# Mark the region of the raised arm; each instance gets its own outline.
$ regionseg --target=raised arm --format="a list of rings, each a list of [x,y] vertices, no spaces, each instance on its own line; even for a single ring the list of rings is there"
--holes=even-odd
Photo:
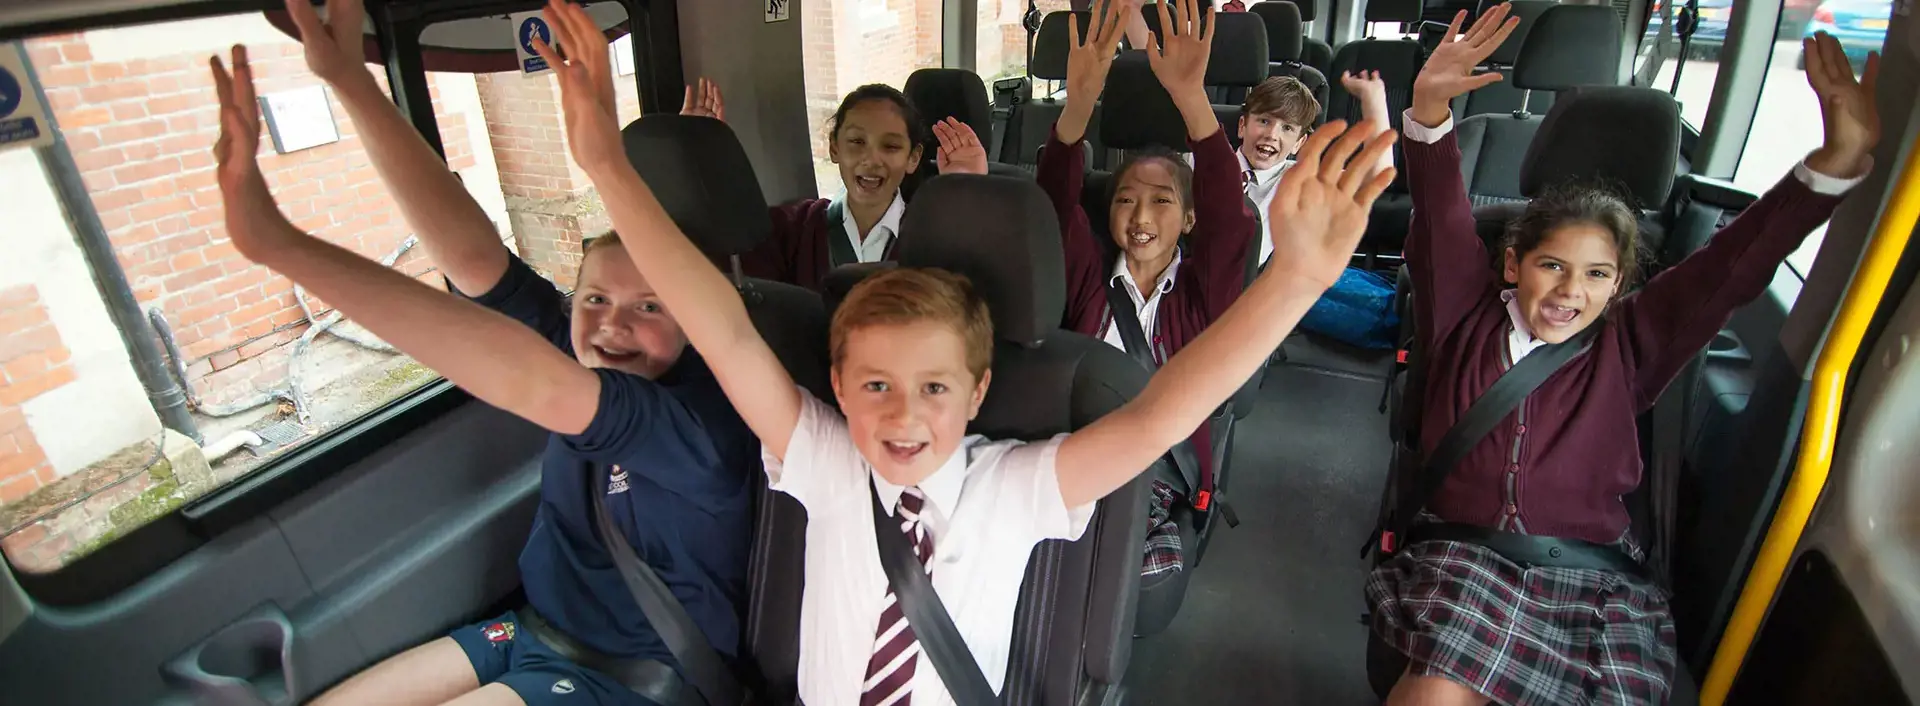
[[[550,0],[544,12],[558,42],[569,54],[564,60],[548,44],[536,40],[535,48],[554,70],[560,82],[570,152],[601,193],[612,221],[634,263],[678,321],[693,346],[704,356],[737,411],[770,452],[783,459],[800,413],[801,399],[792,379],[753,326],[740,296],[726,277],[685,237],[634,169],[623,148],[615,112],[612,73],[606,45],[592,19],[575,3]]]
[[[1363,137],[1382,127],[1363,124],[1350,131],[1337,120],[1322,128],[1301,147],[1299,162],[1282,176],[1269,212],[1275,254],[1266,272],[1211,326],[1158,371],[1138,398],[1065,439],[1055,460],[1062,498],[1070,509],[1097,500],[1132,479],[1196,427],[1248,379],[1311,306],[1339,278],[1364,231],[1371,204],[1393,179],[1392,170],[1368,176],[1340,168],[1362,145]],[[1369,162],[1391,146],[1394,133],[1382,130],[1366,143],[1358,158]]]
[[[1066,103],[1055,125],[1054,138],[1061,143],[1077,147],[1084,137],[1116,53],[1121,34],[1119,25],[1129,3],[1124,0],[1109,0],[1104,12],[1089,24],[1088,36],[1082,37],[1077,17],[1069,17],[1070,43]]]
[[[936,160],[937,174],[986,174],[988,170],[988,158],[986,150],[971,126],[950,116],[932,126],[938,142]]]
[[[1351,95],[1359,97],[1362,105],[1362,121],[1383,125],[1391,125],[1391,118],[1385,83],[1381,78],[1378,71],[1350,72],[1341,77],[1343,85]],[[1373,166],[1374,170],[1394,167],[1392,153],[1382,155],[1382,159]]]
[[[1214,26],[1214,10],[1209,2],[1203,18],[1197,2],[1180,2],[1178,15],[1170,14],[1166,1],[1156,3],[1162,30],[1167,35],[1156,37],[1160,48],[1147,47],[1147,54],[1151,69],[1176,106],[1188,130],[1188,140],[1193,143],[1201,142],[1222,130],[1205,89],[1205,75],[1210,55]]]
[[[1086,170],[1083,139],[1093,108],[1103,88],[1120,36],[1120,23],[1128,5],[1124,0],[1111,0],[1097,22],[1090,24],[1088,36],[1082,37],[1076,20],[1069,23],[1071,46],[1068,62],[1069,86],[1067,104],[1041,152],[1036,177],[1037,182],[1049,197],[1059,221],[1069,292],[1104,286],[1103,249],[1095,237],[1088,215],[1081,206]]]
[[[1189,264],[1183,264],[1180,272],[1194,272],[1204,298],[1204,309],[1217,318],[1244,290],[1246,265],[1260,225],[1244,194],[1238,159],[1223,130],[1215,130],[1212,135],[1191,145],[1194,155],[1193,197],[1195,201],[1196,221],[1189,243]]]
[[[601,385],[599,378],[530,329],[502,315],[429,286],[294,228],[276,206],[258,166],[259,110],[244,47],[234,47],[232,76],[216,57],[210,62],[221,107],[221,134],[215,150],[227,232],[240,254],[300,283],[388,342],[484,401],[560,434],[577,434],[585,431],[596,413]]]
[[[1507,19],[1508,5],[1502,3],[1483,14],[1462,37],[1457,35],[1467,13],[1457,13],[1445,37],[1416,78],[1412,105],[1403,124],[1407,139],[1404,147],[1414,208],[1405,253],[1414,282],[1416,323],[1423,336],[1434,338],[1444,335],[1497,282],[1485,246],[1477,234],[1466,187],[1460,171],[1461,156],[1453,130],[1449,103],[1453,98],[1501,79],[1499,73],[1473,74],[1475,68],[1511,34],[1519,19]]]
[[[1875,101],[1879,56],[1870,53],[1862,80],[1856,81],[1839,42],[1823,32],[1802,42],[1807,65],[1806,75],[1823,108],[1824,142],[1788,175],[1693,254],[1648,282],[1639,292],[1622,300],[1615,313],[1635,369],[1636,402],[1643,408],[1651,407],[1663,390],[1696,353],[1709,344],[1737,308],[1760,296],[1782,263],[1819,224],[1827,220],[1845,192],[1867,175],[1873,165],[1871,155],[1881,136]]]
[[[435,265],[461,292],[476,293],[490,291],[506,270],[509,255],[494,224],[441,159],[399,112],[368,71],[363,51],[363,0],[329,0],[329,22],[322,23],[309,0],[286,0],[286,8],[300,31],[308,67],[333,88],[355,126],[374,167],[397,202],[404,220],[412,228]]]

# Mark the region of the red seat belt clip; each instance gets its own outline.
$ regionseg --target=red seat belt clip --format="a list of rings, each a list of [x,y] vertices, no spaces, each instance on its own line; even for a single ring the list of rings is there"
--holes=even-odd
[[[1202,490],[1197,492],[1192,504],[1194,509],[1198,511],[1206,511],[1210,505],[1212,492],[1206,490]]]
[[[1406,349],[1399,349],[1396,354],[1396,362],[1399,364],[1407,364],[1409,353]]]
[[[1384,531],[1381,533],[1380,546],[1382,553],[1390,553],[1394,551],[1395,547],[1395,534],[1391,531]]]

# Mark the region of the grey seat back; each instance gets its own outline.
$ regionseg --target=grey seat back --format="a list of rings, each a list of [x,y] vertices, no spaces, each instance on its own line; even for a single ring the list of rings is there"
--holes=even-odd
[[[1299,60],[1324,75],[1331,76],[1331,68],[1334,51],[1326,41],[1317,37],[1305,36],[1303,30],[1302,47]],[[1284,0],[1285,4],[1291,4],[1295,6],[1302,24],[1315,22],[1317,12],[1315,0]],[[1250,5],[1248,9],[1252,11],[1264,5],[1279,4],[1283,0],[1268,0]]]
[[[922,121],[927,135],[933,135],[932,126],[949,118],[954,118],[972,129],[983,145],[989,145],[993,135],[992,114],[984,83],[974,71],[956,68],[923,68],[910,73],[902,92],[914,106]],[[937,139],[924,150],[921,169],[907,177],[912,189],[903,183],[909,201],[922,183],[937,175]],[[1017,175],[1027,173],[1013,165],[989,163],[989,173]]]
[[[1231,13],[1221,12],[1214,15],[1215,28],[1205,80],[1211,103],[1216,104],[1216,116],[1230,125],[1247,90],[1264,80],[1268,75],[1269,39],[1265,24],[1258,16],[1247,13]],[[1158,4],[1146,4],[1142,9],[1147,28],[1157,36],[1162,35]],[[1169,12],[1177,12],[1178,4],[1169,7]],[[1203,27],[1207,16],[1202,15]]]
[[[1262,2],[1250,6],[1248,11],[1261,19],[1267,28],[1269,76],[1289,76],[1301,81],[1309,89],[1321,108],[1320,120],[1324,120],[1325,111],[1328,101],[1328,79],[1321,71],[1305,63],[1302,57],[1305,40],[1299,6],[1289,2]]]
[[[967,276],[989,304],[996,334],[991,388],[969,431],[993,438],[1039,440],[1081,428],[1124,404],[1144,387],[1147,374],[1127,355],[1097,340],[1059,329],[1067,300],[1058,220],[1044,193],[1031,181],[987,175],[947,175],[929,182],[903,218],[899,266],[940,268]],[[1102,499],[1087,532],[1078,541],[1046,541],[1032,549],[1017,611],[1002,704],[1057,704],[1100,703],[1117,693],[1129,661],[1148,493],[1144,476]],[[856,265],[835,269],[823,288],[830,308],[858,281],[886,265]],[[991,227],[982,227],[981,214],[992,214]]]
[[[1584,86],[1617,84],[1620,22],[1608,6],[1548,4],[1537,15],[1519,47],[1512,70],[1512,83],[1524,95],[1557,92]],[[1463,157],[1461,165],[1471,199],[1479,206],[1523,201],[1531,195],[1520,184],[1521,168],[1544,118],[1529,112],[1479,114],[1458,119],[1456,125]],[[1533,11],[1522,3],[1544,0],[1521,0],[1514,5]]]
[[[1386,87],[1389,126],[1398,131],[1402,115],[1410,105],[1413,82],[1423,63],[1423,53],[1420,44],[1412,38],[1394,39],[1366,38],[1339,47],[1326,74],[1330,84],[1326,116],[1328,120],[1344,120],[1354,124],[1362,119],[1362,103],[1346,90],[1338,78],[1350,72],[1377,71]],[[1421,21],[1422,0],[1370,0],[1365,7],[1365,20],[1369,23],[1393,22],[1412,23]],[[1390,190],[1400,194],[1405,192],[1405,162],[1400,147],[1395,146],[1395,163],[1401,169]]]
[[[707,118],[660,114],[637,120],[622,130],[627,154],[674,221],[701,250],[725,269],[734,256],[751,250],[772,234],[766,203],[745,151],[726,124]],[[804,564],[805,510],[791,497],[768,490],[763,479],[756,483],[755,534],[749,574],[750,592],[742,639],[754,666],[772,688],[771,695],[790,698],[796,685],[801,588]],[[757,330],[797,382],[822,399],[833,399],[827,368],[827,317],[819,295],[794,285],[748,278],[735,280]]]
[[[1502,114],[1522,110],[1536,114],[1544,114],[1552,106],[1553,92],[1527,92],[1513,83],[1513,67],[1517,64],[1525,39],[1538,17],[1548,9],[1559,4],[1558,0],[1511,0],[1509,16],[1518,18],[1520,22],[1513,34],[1479,67],[1479,71],[1501,73],[1503,80],[1455,98],[1452,108],[1456,117],[1490,114]],[[1483,13],[1499,3],[1493,0],[1483,0],[1478,11]]]

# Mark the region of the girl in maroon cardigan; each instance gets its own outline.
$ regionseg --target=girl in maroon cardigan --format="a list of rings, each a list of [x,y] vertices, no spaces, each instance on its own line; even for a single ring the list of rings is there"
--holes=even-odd
[[[891,259],[905,205],[900,184],[921,166],[924,149],[929,141],[918,112],[902,92],[884,84],[869,84],[848,93],[830,120],[830,157],[839,169],[845,192],[834,199],[805,199],[770,208],[773,232],[768,240],[741,257],[742,272],[747,276],[783,282],[817,290],[828,271],[837,265]],[[987,173],[987,153],[973,131],[964,123],[950,117],[932,127],[939,140],[936,166],[940,173]],[[698,95],[689,87],[681,114],[725,118],[718,86],[702,78]]]
[[[1171,19],[1164,3],[1160,7],[1162,26],[1174,29],[1164,40],[1164,53],[1149,52],[1153,70],[1185,118],[1195,165],[1170,152],[1134,157],[1116,171],[1107,219],[1118,254],[1098,240],[1080,203],[1085,173],[1083,138],[1115,53],[1130,3],[1114,1],[1083,41],[1073,23],[1066,105],[1041,156],[1036,179],[1052,200],[1061,223],[1068,297],[1066,327],[1125,349],[1108,304],[1107,287],[1121,287],[1134,305],[1122,314],[1139,319],[1157,361],[1164,362],[1220,316],[1243,290],[1247,255],[1257,231],[1255,216],[1245,205],[1237,157],[1212,110],[1203,82],[1211,43],[1211,20],[1201,25],[1194,3],[1182,3],[1180,20]],[[1169,523],[1156,523],[1148,547],[1160,549],[1149,557],[1148,574],[1178,569],[1177,530]],[[1209,436],[1204,425],[1192,437],[1205,487],[1211,468]],[[1172,499],[1171,488],[1156,480],[1154,492],[1163,509]],[[1188,242],[1184,253],[1178,244],[1184,235]]]
[[[1403,130],[1415,215],[1406,249],[1417,292],[1415,315],[1430,365],[1419,446],[1425,454],[1507,367],[1540,346],[1566,340],[1591,325],[1601,326],[1590,346],[1537,388],[1513,415],[1466,454],[1416,520],[1608,544],[1640,561],[1621,498],[1639,484],[1642,470],[1635,421],[1740,307],[1761,294],[1784,259],[1832,212],[1846,190],[1867,174],[1880,127],[1872,101],[1878,58],[1870,58],[1863,82],[1856,83],[1838,42],[1824,35],[1804,43],[1809,82],[1823,102],[1826,142],[1698,251],[1631,294],[1624,293],[1634,273],[1636,214],[1618,195],[1590,188],[1563,188],[1532,202],[1510,231],[1502,282],[1490,271],[1463,182],[1448,100],[1499,78],[1472,72],[1513,30],[1504,5],[1483,15],[1461,40],[1442,44],[1420,72]],[[1519,566],[1477,543],[1421,540],[1418,526],[1412,543],[1374,569],[1366,588],[1375,633],[1410,659],[1387,703],[1460,704],[1665,703],[1675,662],[1674,628],[1664,592],[1645,578],[1613,570]],[[1465,12],[1454,19],[1449,38],[1458,34]]]

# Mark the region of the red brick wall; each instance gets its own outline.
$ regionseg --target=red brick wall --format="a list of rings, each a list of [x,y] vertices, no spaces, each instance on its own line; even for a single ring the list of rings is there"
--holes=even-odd
[[[69,361],[70,355],[41,301],[36,287],[29,284],[0,289],[0,341],[0,505],[10,503],[55,480],[54,471],[36,440],[21,409],[25,402],[75,380],[75,372]]]
[[[217,131],[217,102],[203,57],[185,54],[124,62],[95,61],[78,34],[30,40],[28,50],[103,223],[143,307],[159,306],[166,312],[202,399],[216,404],[283,384],[290,343],[304,330],[305,322],[289,281],[241,258],[225,236],[211,150]],[[268,139],[259,160],[281,208],[297,226],[375,259],[392,251],[409,232],[371,166],[351,123],[336,98],[333,112],[342,137],[338,142],[283,155],[274,152]],[[307,70],[296,44],[250,47],[260,94],[318,84]],[[463,115],[441,114],[440,126],[453,169],[474,164]],[[410,274],[424,275],[430,265],[415,251],[398,264]]]

